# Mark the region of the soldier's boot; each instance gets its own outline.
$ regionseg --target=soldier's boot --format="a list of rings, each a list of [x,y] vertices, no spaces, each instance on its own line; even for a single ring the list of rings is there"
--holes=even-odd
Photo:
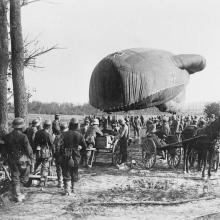
[[[17,183],[15,184],[14,185],[14,197],[16,202],[21,202],[25,199],[25,195],[21,193],[20,186],[20,185],[21,184]]]
[[[41,177],[40,182],[40,187],[42,187],[42,188],[46,186],[47,184],[47,177],[43,176],[45,177]]]
[[[58,179],[58,182],[57,187],[59,188],[63,188],[62,180],[60,179]]]
[[[71,181],[69,180],[65,180],[64,183],[64,192],[66,196],[71,196],[72,195],[71,190]]]

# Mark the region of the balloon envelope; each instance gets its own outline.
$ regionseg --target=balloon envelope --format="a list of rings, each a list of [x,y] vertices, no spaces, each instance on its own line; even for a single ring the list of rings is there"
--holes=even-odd
[[[198,55],[174,55],[169,52],[160,50],[141,48],[135,48],[121,51],[109,55],[99,62],[92,74],[90,81],[89,96],[90,104],[99,109],[107,112],[124,111],[139,109],[160,105],[169,101],[176,97],[185,87],[189,80],[189,74],[202,70],[205,66],[205,62],[204,58]]]

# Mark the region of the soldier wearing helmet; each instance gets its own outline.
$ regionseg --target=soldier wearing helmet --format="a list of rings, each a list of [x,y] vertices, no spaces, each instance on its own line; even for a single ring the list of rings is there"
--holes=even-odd
[[[45,186],[47,182],[47,177],[49,172],[50,162],[52,158],[52,156],[54,152],[54,146],[53,141],[54,141],[53,137],[51,133],[51,126],[52,124],[50,120],[45,120],[43,127],[43,129],[36,132],[34,141],[35,145],[36,157],[35,172],[40,164],[41,164],[41,180],[40,184],[41,186]]]
[[[97,135],[102,136],[103,136],[103,134],[99,127],[99,120],[96,118],[95,118],[92,123],[93,124],[89,126],[85,134],[85,140],[89,142],[91,141],[94,146],[95,144],[95,139]]]
[[[94,147],[95,145],[96,137],[99,136],[103,136],[103,132],[100,130],[99,125],[99,121],[96,117],[92,122],[92,123],[88,128],[85,134],[85,138],[87,145],[92,144]],[[91,156],[92,151],[87,151],[86,162],[86,166],[90,167],[89,166],[89,160]]]
[[[62,188],[62,169],[61,165],[62,159],[61,151],[61,147],[63,143],[63,141],[62,137],[63,133],[67,131],[68,130],[68,126],[67,122],[61,122],[60,125],[60,129],[61,133],[55,137],[54,143],[55,149],[54,154],[53,156],[55,160],[56,170],[58,182],[57,188]]]
[[[33,159],[33,152],[27,137],[22,131],[25,125],[24,120],[25,119],[19,118],[15,118],[12,123],[13,131],[3,137],[3,139],[5,143],[5,151],[8,157],[8,164],[11,171],[12,183],[13,195],[15,196],[15,200],[19,202],[23,200],[26,197],[21,193],[20,184],[21,181],[24,184],[28,182],[29,178],[30,168],[31,162]]]
[[[32,121],[31,126],[26,129],[24,133],[27,135],[29,142],[32,148],[34,149],[34,140],[36,132],[39,130],[40,122],[37,118],[33,120]]]
[[[71,195],[71,191],[72,193],[74,189],[74,184],[78,179],[78,167],[80,160],[80,153],[79,146],[83,147],[82,148],[83,153],[86,154],[86,148],[87,146],[85,140],[83,136],[79,131],[78,126],[79,128],[79,123],[77,119],[73,117],[70,121],[69,126],[69,130],[63,133],[62,136],[62,143],[60,151],[62,156],[62,164],[61,162],[62,168],[62,172],[64,185],[65,195]]]
[[[86,133],[86,131],[87,131],[90,124],[90,122],[88,118],[86,118],[83,125],[81,129],[81,133],[82,133],[84,137]]]

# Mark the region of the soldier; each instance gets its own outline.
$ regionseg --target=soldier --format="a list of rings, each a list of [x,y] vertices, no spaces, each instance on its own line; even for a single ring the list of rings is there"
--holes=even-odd
[[[34,141],[35,135],[38,130],[39,123],[38,119],[34,119],[31,124],[31,126],[26,129],[24,133],[27,135],[29,142],[33,150],[34,148]]]
[[[121,127],[119,131],[119,133],[117,137],[119,140],[120,149],[121,159],[121,163],[126,163],[127,161],[127,155],[128,139],[128,126],[126,124],[124,119],[119,119],[119,123]]]
[[[55,118],[52,124],[52,132],[55,136],[60,134],[60,123],[59,125],[60,121],[60,115],[59,114],[55,114]]]
[[[201,118],[198,123],[198,128],[203,128],[205,126],[206,122],[203,118]]]
[[[140,138],[141,122],[141,121],[139,117],[140,116],[136,116],[134,119],[134,137],[138,136],[136,137],[139,138]]]
[[[85,140],[82,135],[81,133],[80,135],[78,128],[79,124],[77,119],[76,118],[72,118],[69,124],[69,131],[64,132],[62,136],[63,140],[63,143],[61,147],[62,163],[62,172],[64,184],[65,195],[71,195],[71,191],[73,192],[74,188],[74,184],[78,179],[78,167],[80,159],[79,144],[82,148],[82,150],[86,155],[86,150],[87,146]]]
[[[103,136],[103,132],[99,129],[99,120],[95,118],[92,123],[92,125],[90,125],[86,132],[85,137],[85,138],[87,145],[92,144],[94,146],[95,146],[95,142],[97,134],[99,136]],[[92,154],[92,151],[87,151],[86,160],[86,164],[89,168],[90,167],[89,165],[89,161]]]
[[[140,118],[141,122],[141,126],[144,127],[145,125],[145,121],[143,115],[141,115]]]
[[[95,146],[95,139],[97,135],[102,136],[103,134],[101,130],[99,128],[99,121],[98,119],[94,119],[91,126],[90,125],[86,132],[85,137],[86,141],[89,140],[87,141],[92,141]]]
[[[16,201],[20,202],[25,198],[24,194],[21,193],[20,186],[20,182],[24,183],[23,184],[27,183],[29,179],[30,169],[31,162],[33,158],[33,152],[27,137],[22,131],[25,125],[24,123],[24,119],[20,118],[15,118],[12,124],[12,126],[14,130],[8,134],[3,138],[5,143],[5,150],[8,156],[8,164],[11,172],[12,180],[12,187],[14,196]]]
[[[43,129],[36,132],[35,139],[34,139],[36,151],[36,157],[35,172],[40,164],[41,164],[41,180],[40,185],[42,186],[46,186],[48,173],[49,173],[50,163],[52,156],[54,153],[54,147],[53,140],[54,140],[51,134],[51,121],[49,120],[45,120],[43,127]]]
[[[170,128],[172,136],[173,135],[175,135],[180,133],[180,122],[175,114],[172,116],[172,120]]]
[[[163,119],[161,131],[167,136],[170,135],[170,130],[169,121],[168,117],[164,116]]]
[[[62,170],[61,166],[62,158],[60,150],[63,143],[62,142],[62,137],[63,133],[67,131],[68,129],[68,124],[65,122],[64,122],[60,123],[61,134],[57,135],[54,141],[55,150],[54,155],[55,163],[56,167],[56,171],[58,180],[58,184],[57,186],[58,188],[62,188]]]
[[[87,131],[90,124],[90,123],[89,119],[86,118],[84,122],[84,124],[81,129],[81,132],[84,137],[86,133],[86,131]]]

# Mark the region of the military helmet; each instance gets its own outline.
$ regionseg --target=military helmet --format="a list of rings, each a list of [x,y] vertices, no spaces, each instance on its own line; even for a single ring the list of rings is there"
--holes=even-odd
[[[99,121],[96,117],[93,121],[93,125],[99,125]]]
[[[168,122],[169,120],[167,116],[164,116],[163,119],[164,122]]]
[[[77,118],[73,118],[70,120],[70,124],[78,124],[79,122]]]
[[[51,120],[45,120],[44,123],[44,125],[51,126],[52,124]]]
[[[25,125],[25,123],[23,118],[17,117],[19,118],[15,118],[12,123],[13,128],[18,129],[19,128],[23,128]]]
[[[63,130],[68,128],[68,124],[65,122],[61,122],[60,124],[60,128],[63,129]]]
[[[38,126],[40,123],[41,122],[37,119],[33,119],[35,120],[32,120],[32,125],[34,126]]]
[[[124,123],[125,125],[125,120],[122,118],[120,118],[119,121],[119,123],[123,125]]]

